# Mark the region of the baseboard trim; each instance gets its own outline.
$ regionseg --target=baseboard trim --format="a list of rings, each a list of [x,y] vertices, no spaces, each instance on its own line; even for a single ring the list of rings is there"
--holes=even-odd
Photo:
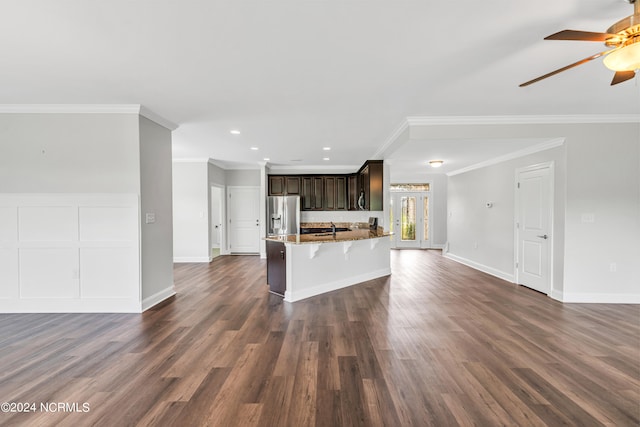
[[[290,302],[294,302],[309,298],[318,295],[359,284],[366,281],[375,279],[381,277],[391,275],[391,268],[385,268],[380,270],[372,271],[367,273],[338,280],[310,288],[301,290],[294,293],[288,290],[285,290],[284,301]]]
[[[102,299],[91,299],[40,298],[36,299],[0,299],[0,313],[141,313],[141,306],[139,300],[135,299],[106,298]]]
[[[456,255],[451,253],[452,252],[448,252],[442,255],[446,258],[462,264],[475,269],[491,275],[507,281],[512,283],[516,282],[513,274],[507,273],[493,268],[462,257]]]
[[[149,309],[167,299],[175,295],[176,295],[175,288],[171,286],[146,298],[142,302],[142,312],[143,312]]]
[[[208,257],[174,257],[173,262],[176,263],[209,263],[214,259],[210,256]]]
[[[556,294],[551,297],[565,303],[584,303],[607,304],[640,304],[640,294],[615,294],[593,293],[576,293],[558,292],[560,298],[556,298]]]

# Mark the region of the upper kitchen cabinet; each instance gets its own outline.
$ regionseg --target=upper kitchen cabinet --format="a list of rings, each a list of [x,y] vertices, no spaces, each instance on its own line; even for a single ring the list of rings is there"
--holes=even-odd
[[[275,175],[269,175],[268,180],[268,191],[269,195],[275,196],[294,195],[301,195],[301,182],[299,176]]]
[[[383,210],[383,160],[368,160],[360,169],[358,173],[358,178],[360,190],[358,196],[363,192],[364,200],[364,210],[379,211]]]
[[[316,175],[309,175],[307,176],[302,176],[301,179],[302,186],[301,191],[301,210],[324,210],[324,177]]]
[[[348,206],[347,193],[347,177],[343,175],[338,175],[334,176],[324,176],[324,210],[347,210]]]
[[[368,160],[357,173],[341,175],[322,175],[318,174],[296,175],[268,175],[268,195],[273,196],[300,195],[301,211],[320,210],[382,210],[383,186],[383,162],[379,160]],[[362,191],[363,195],[363,207],[358,206],[358,200]]]

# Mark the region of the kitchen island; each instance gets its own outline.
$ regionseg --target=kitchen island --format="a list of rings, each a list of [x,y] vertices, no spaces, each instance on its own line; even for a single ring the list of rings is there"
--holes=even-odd
[[[391,274],[390,265],[390,243],[389,234],[378,228],[372,231],[368,228],[351,227],[349,231],[310,234],[267,237],[267,278],[271,291],[284,296],[284,301],[293,302]]]

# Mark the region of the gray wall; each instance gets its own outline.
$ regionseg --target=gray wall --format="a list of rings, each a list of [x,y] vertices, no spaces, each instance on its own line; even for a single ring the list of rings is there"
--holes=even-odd
[[[173,222],[174,261],[179,262],[208,262],[210,254],[210,235],[209,231],[210,213],[208,166],[207,161],[197,162],[187,162],[173,161]]]
[[[226,170],[226,184],[229,186],[252,186],[259,187],[261,184],[261,171],[258,169],[254,170]]]
[[[140,117],[140,172],[141,194],[140,202],[141,206],[141,250],[142,300],[169,289],[173,289],[173,245],[172,186],[171,131],[143,117]],[[155,223],[145,224],[145,213],[155,213]]]

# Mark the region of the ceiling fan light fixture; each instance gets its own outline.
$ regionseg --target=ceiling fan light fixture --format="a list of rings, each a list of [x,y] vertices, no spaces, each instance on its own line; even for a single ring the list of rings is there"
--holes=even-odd
[[[640,68],[640,40],[630,44],[629,44],[621,48],[614,50],[606,56],[603,60],[604,65],[611,70],[616,71],[633,71]]]
[[[431,167],[436,168],[440,167],[445,162],[442,160],[432,160],[428,162]]]

